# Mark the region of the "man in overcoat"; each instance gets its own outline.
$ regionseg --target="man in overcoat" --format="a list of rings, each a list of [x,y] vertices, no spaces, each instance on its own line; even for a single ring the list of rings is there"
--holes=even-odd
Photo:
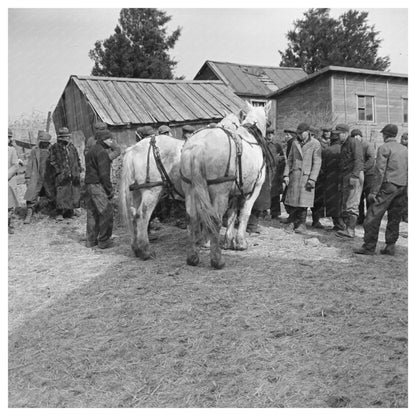
[[[19,168],[22,164],[18,157],[13,141],[13,134],[11,130],[12,129],[8,129],[8,234],[14,234],[13,217],[14,208],[19,206],[16,194],[16,188],[17,184],[16,177]]]
[[[341,145],[342,190],[342,216],[346,225],[346,229],[337,231],[336,235],[339,237],[355,238],[355,229],[359,212],[359,204],[362,190],[362,186],[364,175],[364,169],[363,152],[361,142],[357,140],[349,135],[349,127],[345,124],[337,124],[335,131],[339,134]]]
[[[291,208],[294,218],[294,231],[300,233],[306,233],[306,222],[307,208],[313,206],[315,193],[315,185],[321,166],[321,146],[318,140],[311,138],[309,125],[301,122],[297,128],[297,139],[293,141],[288,158],[284,173],[284,181],[287,187],[285,203]]]
[[[377,150],[376,167],[376,179],[371,190],[369,197],[373,202],[370,207],[364,222],[364,243],[362,247],[354,252],[358,254],[369,255],[375,254],[381,221],[386,211],[388,212],[386,229],[385,234],[385,248],[380,251],[381,254],[390,255],[395,255],[395,245],[399,236],[399,229],[406,201],[406,190],[408,183],[408,151],[406,147],[397,142],[396,138],[398,131],[397,125],[392,124],[388,124],[381,130],[384,142]]]
[[[52,195],[54,199],[58,221],[64,218],[69,218],[73,217],[75,208],[79,208],[80,204],[80,198],[81,184],[80,179],[81,169],[81,165],[78,153],[76,147],[70,142],[70,133],[67,127],[63,127],[58,130],[57,141],[50,148],[50,154],[47,165],[45,177],[48,184],[52,190]]]
[[[38,131],[37,145],[33,148],[31,150],[26,167],[25,174],[25,180],[27,188],[24,197],[26,201],[27,210],[24,224],[29,224],[31,220],[33,212],[40,196],[45,195],[50,201],[52,198],[48,186],[45,187],[45,177],[47,162],[50,154],[49,149],[51,139],[51,135],[44,131]]]
[[[339,134],[331,131],[330,144],[322,150],[322,173],[325,180],[324,187],[324,195],[326,215],[328,217],[332,217],[334,231],[344,230],[346,227],[341,215],[342,211],[342,171],[340,163],[341,161],[341,144],[339,138]]]

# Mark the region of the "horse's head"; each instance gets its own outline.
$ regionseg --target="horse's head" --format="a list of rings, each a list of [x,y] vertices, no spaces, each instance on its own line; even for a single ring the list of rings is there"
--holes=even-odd
[[[264,107],[253,107],[250,103],[246,102],[246,113],[241,124],[246,125],[256,126],[264,138],[266,133],[267,121],[271,106],[270,100]]]

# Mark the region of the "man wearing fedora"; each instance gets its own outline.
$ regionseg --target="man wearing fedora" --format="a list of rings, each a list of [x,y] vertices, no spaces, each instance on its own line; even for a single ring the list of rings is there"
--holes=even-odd
[[[50,185],[55,204],[57,216],[56,218],[58,221],[64,218],[71,218],[74,214],[74,209],[79,208],[80,204],[81,182],[80,183],[81,165],[78,153],[76,147],[70,142],[70,133],[68,127],[63,127],[58,130],[57,141],[50,148],[50,155],[48,161],[46,172],[47,181]]]
[[[285,202],[289,207],[294,219],[294,231],[298,233],[306,233],[306,224],[307,208],[314,206],[315,185],[321,166],[321,146],[318,140],[311,137],[309,124],[303,122],[298,125],[297,130],[297,139],[293,141],[287,161],[283,179],[287,187]]]
[[[39,197],[45,195],[50,200],[52,200],[48,186],[46,186],[45,177],[47,162],[50,153],[49,148],[51,140],[51,135],[45,131],[38,131],[37,145],[33,148],[31,150],[26,167],[25,173],[26,191],[24,197],[26,201],[27,210],[25,219],[24,220],[24,224],[29,224],[31,220],[33,212],[39,199]]]
[[[341,123],[336,126],[335,133],[339,135],[341,146],[341,152],[340,156],[342,180],[342,209],[341,214],[347,229],[337,231],[336,236],[346,238],[355,238],[355,229],[359,212],[359,205],[362,189],[364,166],[362,144],[357,140],[349,135],[349,126]]]
[[[370,206],[364,222],[364,244],[354,253],[365,255],[374,255],[376,249],[381,221],[386,211],[388,212],[385,236],[386,247],[380,251],[381,254],[390,255],[395,255],[395,244],[399,236],[400,221],[401,221],[406,202],[406,191],[408,183],[408,151],[406,147],[397,142],[396,138],[398,131],[398,127],[393,124],[388,124],[381,130],[384,142],[377,150],[376,167],[376,178],[372,187],[369,199],[373,201]]]

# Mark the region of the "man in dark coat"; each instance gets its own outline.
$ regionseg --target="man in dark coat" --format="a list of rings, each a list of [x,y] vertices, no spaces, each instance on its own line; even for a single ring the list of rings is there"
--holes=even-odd
[[[142,126],[136,129],[136,142],[138,142],[144,139],[145,138],[156,134],[155,130],[150,126]]]
[[[315,185],[321,166],[321,147],[319,141],[310,137],[310,126],[306,123],[300,123],[297,129],[298,138],[293,143],[287,161],[284,173],[284,181],[288,187],[285,200],[286,204],[293,210],[294,220],[294,231],[298,233],[306,233],[306,222],[307,208],[313,206]]]
[[[357,220],[357,224],[363,224],[365,216],[364,203],[365,202],[367,212],[370,204],[368,196],[371,191],[375,176],[375,162],[376,150],[374,144],[366,140],[363,136],[362,132],[358,129],[351,130],[351,137],[352,137],[361,142],[363,150],[364,166],[364,181],[362,187],[362,192],[360,200],[359,209],[359,215]]]
[[[81,182],[80,183],[81,165],[78,153],[76,147],[70,142],[70,133],[67,127],[59,128],[57,142],[50,147],[50,153],[46,170],[45,179],[51,190],[52,195],[54,199],[57,215],[56,219],[61,220],[64,218],[71,218],[74,214],[74,209],[79,208],[80,204]]]
[[[100,249],[105,249],[115,245],[111,239],[113,227],[113,207],[111,200],[114,195],[110,174],[111,174],[111,161],[108,152],[112,144],[112,134],[107,130],[97,131],[95,136],[96,142],[91,148],[86,157],[86,173],[85,177],[86,191],[87,225],[86,233],[87,237],[87,241],[86,246],[91,248],[97,245]]]
[[[32,215],[40,196],[46,196],[50,202],[53,199],[48,186],[45,186],[45,177],[47,162],[50,154],[49,147],[50,147],[51,135],[44,131],[38,131],[38,144],[33,148],[31,150],[26,167],[25,174],[25,180],[27,188],[24,197],[26,201],[27,210],[24,222],[24,224],[29,224],[31,220]]]
[[[325,213],[325,203],[324,199],[325,191],[325,179],[323,169],[321,165],[321,169],[316,182],[315,189],[315,194],[314,205],[311,210],[312,212],[312,227],[320,229],[324,228],[320,221],[320,219],[324,217]],[[330,142],[329,138],[330,134],[330,129],[324,127],[322,135],[318,140],[321,146],[321,153],[328,147]]]
[[[362,185],[364,176],[363,171],[364,171],[363,152],[361,143],[357,140],[349,135],[349,127],[345,124],[338,124],[335,131],[340,135],[341,149],[342,183],[342,216],[346,226],[345,230],[337,231],[336,235],[340,237],[354,238],[357,219],[359,212],[358,208],[362,190]]]
[[[103,122],[97,122],[94,126],[94,135],[90,136],[86,141],[84,152],[84,157],[85,157],[91,148],[96,142],[95,135],[98,131],[102,131],[107,130],[107,124]],[[120,147],[115,140],[112,140],[111,148],[107,149],[111,162],[121,155],[121,149]]]
[[[408,222],[408,191],[406,188],[406,201],[404,210],[402,218],[402,221],[406,223]],[[408,146],[408,132],[406,132],[402,134],[401,138],[400,143],[407,148]]]
[[[369,255],[375,254],[381,221],[386,211],[388,212],[386,229],[385,234],[386,247],[379,252],[382,254],[391,255],[395,255],[395,244],[398,239],[400,223],[405,205],[406,197],[406,190],[408,183],[408,153],[407,148],[396,141],[398,130],[397,126],[392,124],[388,124],[381,130],[384,142],[377,150],[376,167],[376,177],[369,197],[373,202],[370,206],[364,222],[364,243],[362,247],[354,252],[358,254]]]
[[[322,173],[325,180],[324,187],[324,195],[326,215],[328,217],[332,217],[334,231],[344,230],[346,226],[341,216],[342,208],[342,171],[340,163],[341,163],[341,144],[339,138],[339,134],[331,131],[330,145],[322,150]]]

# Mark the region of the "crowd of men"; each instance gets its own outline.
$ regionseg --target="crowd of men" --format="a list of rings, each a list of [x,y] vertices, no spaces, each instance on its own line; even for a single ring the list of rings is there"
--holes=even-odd
[[[247,229],[249,233],[259,232],[259,218],[266,212],[283,223],[292,225],[295,233],[308,234],[306,223],[308,207],[312,212],[312,227],[318,229],[324,228],[320,220],[325,216],[332,218],[334,231],[339,238],[354,238],[356,225],[364,224],[364,245],[355,253],[372,256],[375,252],[381,220],[387,210],[388,215],[383,254],[394,255],[401,221],[407,221],[408,154],[407,149],[408,134],[404,133],[397,142],[398,126],[388,123],[381,131],[384,143],[376,149],[373,143],[366,140],[359,129],[351,130],[347,124],[338,124],[335,129],[323,128],[321,136],[304,121],[294,130],[285,130],[285,143],[275,141],[273,128],[268,127],[266,138],[273,162],[267,165],[266,180],[252,210]],[[34,210],[40,207],[41,198],[45,197],[57,220],[73,217],[80,206],[81,194],[81,163],[78,151],[71,141],[71,135],[67,127],[58,130],[57,142],[51,145],[51,137],[47,132],[39,131],[37,144],[31,151],[25,170],[26,192],[24,197],[27,209],[24,224],[30,223]],[[87,212],[87,247],[98,247],[102,249],[112,247],[113,213],[112,200],[114,193],[111,175],[111,162],[121,155],[121,149],[104,123],[95,123],[94,134],[86,140],[84,153],[85,161],[85,186],[84,199]],[[15,192],[15,177],[23,162],[18,159],[13,143],[12,133],[9,128],[9,233],[13,233],[12,212],[18,204]],[[169,126],[163,125],[156,130],[149,126],[139,127],[136,132],[137,141],[156,134],[173,136]],[[187,125],[182,128],[182,139],[186,140],[195,131],[192,126]],[[281,203],[289,216],[281,220]]]

